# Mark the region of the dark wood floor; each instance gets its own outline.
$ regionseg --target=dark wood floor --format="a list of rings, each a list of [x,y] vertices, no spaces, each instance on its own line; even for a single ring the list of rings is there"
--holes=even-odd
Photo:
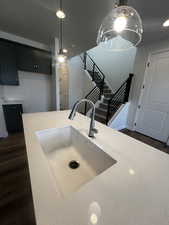
[[[123,129],[125,130],[121,130],[121,132],[129,136],[133,137],[133,138],[138,140],[151,146],[157,148],[157,149],[169,154],[169,146],[166,146],[165,143],[163,143],[150,137],[144,135],[134,131],[129,131],[131,130]]]
[[[21,132],[21,134],[10,135],[9,137],[4,139],[0,139],[0,225],[35,225],[35,221],[33,205],[28,167],[27,160],[25,144],[24,140],[24,136]]]

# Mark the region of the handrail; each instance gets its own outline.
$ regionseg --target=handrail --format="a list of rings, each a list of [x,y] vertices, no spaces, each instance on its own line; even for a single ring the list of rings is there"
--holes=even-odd
[[[126,85],[126,81],[127,82],[129,78],[128,77],[118,89],[112,96],[109,100],[111,102],[113,99],[122,88],[122,87]]]
[[[118,89],[112,96],[108,101],[108,106],[106,120],[106,124],[108,124],[110,112],[111,110],[111,105],[113,101],[116,102],[117,105],[118,101],[121,101],[121,103],[124,103],[128,101],[131,85],[132,79],[134,75],[135,74],[129,74],[129,76],[123,84]],[[115,106],[114,102],[113,105],[114,106]],[[117,108],[119,107],[117,106],[116,106]],[[120,99],[121,98],[123,99]]]
[[[95,104],[99,99],[100,93],[100,89],[96,86],[93,88],[92,89],[85,97],[85,99],[89,99],[90,100]],[[87,102],[85,102],[84,115],[88,114],[87,113]],[[94,97],[93,95],[94,92]]]
[[[104,74],[94,61],[91,57],[86,51],[85,53],[90,59],[93,63],[94,65],[95,63],[95,65],[99,71],[100,71],[104,78],[105,78],[105,75]]]
[[[85,97],[85,99],[89,97],[92,92],[98,87],[96,85]]]
[[[101,70],[96,64],[94,61],[86,51],[83,55],[83,59],[82,60],[84,64],[84,68],[86,71],[86,68],[89,72],[92,78],[92,79],[96,84],[96,85],[100,90],[100,94],[99,99],[101,99],[101,97],[103,94],[104,84],[105,80],[105,76],[103,72]],[[90,60],[88,64],[88,59]]]
[[[85,97],[85,98],[90,100],[94,102],[95,103],[99,100],[100,100],[104,92],[105,76],[104,74],[91,57],[86,51],[83,55],[84,56],[80,55],[80,56],[84,64],[84,69],[89,71],[88,72],[90,73],[92,80],[93,81],[94,81],[96,85]],[[107,111],[106,120],[106,124],[108,124],[109,119],[111,110],[116,110],[118,109],[120,104],[128,101],[131,85],[133,74],[129,74],[129,76],[116,91],[111,97],[112,98],[108,99],[108,103],[106,111]],[[86,115],[88,107],[86,102],[85,104],[85,108],[84,113]]]

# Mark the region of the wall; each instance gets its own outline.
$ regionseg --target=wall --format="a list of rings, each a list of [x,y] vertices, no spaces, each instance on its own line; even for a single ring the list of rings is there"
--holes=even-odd
[[[106,79],[113,91],[117,90],[120,86],[127,78],[130,75],[128,74],[133,72],[133,67],[136,53],[137,49],[136,48],[132,48],[128,50],[122,51],[109,51],[99,46],[96,47],[88,51],[88,53],[93,59],[105,75]]]
[[[131,90],[130,95],[130,104],[128,116],[127,125],[128,129],[133,129],[134,123],[135,114],[137,109],[138,102],[140,94],[141,87],[143,82],[146,65],[146,64],[148,53],[145,47],[142,47],[137,50],[137,52],[134,67],[134,76],[132,82]]]
[[[81,59],[79,56],[75,56],[68,61],[69,71],[69,108],[72,108],[75,102],[80,99],[85,97],[85,96],[93,87],[93,85],[91,81],[87,75],[83,68],[83,64]]]
[[[131,102],[129,110],[128,119],[127,125],[130,130],[134,129],[134,124],[135,116],[138,104],[141,88],[144,79],[144,75],[146,67],[146,63],[148,59],[148,55],[153,52],[157,52],[163,50],[169,50],[169,41],[160,41],[150,45],[146,45],[138,49],[134,66],[134,72],[135,76],[133,81],[132,84],[132,89],[130,98],[130,102]]]
[[[49,46],[46,45],[38,42],[27,39],[13,34],[2,31],[0,31],[0,38],[6,39],[10,41],[16,42],[22,44],[23,44],[37,48],[45,50],[50,51],[50,50]]]
[[[116,112],[111,121],[110,121],[108,126],[116,130],[121,130],[127,127],[127,121],[129,109],[130,103],[125,103],[127,104],[122,105],[117,112]]]
[[[6,127],[4,119],[3,111],[2,107],[3,101],[3,86],[0,85],[0,137],[6,137],[7,135]]]
[[[4,86],[3,94],[6,101],[7,100],[19,100],[23,101],[23,108],[25,113],[39,112],[48,111],[51,109],[51,78],[50,76],[41,74],[19,71],[19,77],[20,85],[18,86]]]
[[[3,87],[4,86],[0,85],[0,99],[3,95]]]
[[[69,70],[67,61],[64,63],[62,63],[58,65],[59,78],[60,82],[59,84],[60,88],[60,110],[65,110],[69,109]]]

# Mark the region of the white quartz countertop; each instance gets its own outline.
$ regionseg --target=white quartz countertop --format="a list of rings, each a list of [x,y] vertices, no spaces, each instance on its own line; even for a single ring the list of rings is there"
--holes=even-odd
[[[97,215],[97,221],[94,217],[93,224],[104,225],[169,225],[169,156],[162,152],[123,134],[96,122],[96,127],[99,131],[96,137],[93,141],[96,145],[100,146],[104,151],[118,162],[107,170],[83,186],[69,197],[65,199],[58,198],[53,180],[50,174],[49,169],[40,145],[34,132],[50,128],[60,128],[69,125],[73,126],[86,136],[88,135],[89,123],[89,118],[77,114],[73,121],[68,120],[69,111],[54,112],[27,114],[23,114],[25,136],[31,181],[34,204],[37,225],[88,225],[93,223],[90,221],[91,215]]]

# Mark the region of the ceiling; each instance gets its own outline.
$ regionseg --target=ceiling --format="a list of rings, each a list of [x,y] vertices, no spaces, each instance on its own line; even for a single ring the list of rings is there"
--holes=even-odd
[[[55,13],[59,6],[58,0],[17,0],[13,1],[9,0],[0,0],[0,30],[14,34],[36,41],[43,43],[47,45],[51,45],[53,39],[58,36],[58,20],[55,15]],[[63,0],[64,10],[67,16],[64,23],[64,45],[69,51],[69,55],[75,55],[96,45],[96,38],[98,29],[101,22],[104,17],[111,9],[114,4],[115,0]],[[169,17],[169,1],[166,0],[161,3],[161,1],[148,0],[129,0],[129,4],[138,10],[143,20],[144,30],[143,43],[147,43],[169,38],[169,28],[165,29],[161,26],[164,20]]]

